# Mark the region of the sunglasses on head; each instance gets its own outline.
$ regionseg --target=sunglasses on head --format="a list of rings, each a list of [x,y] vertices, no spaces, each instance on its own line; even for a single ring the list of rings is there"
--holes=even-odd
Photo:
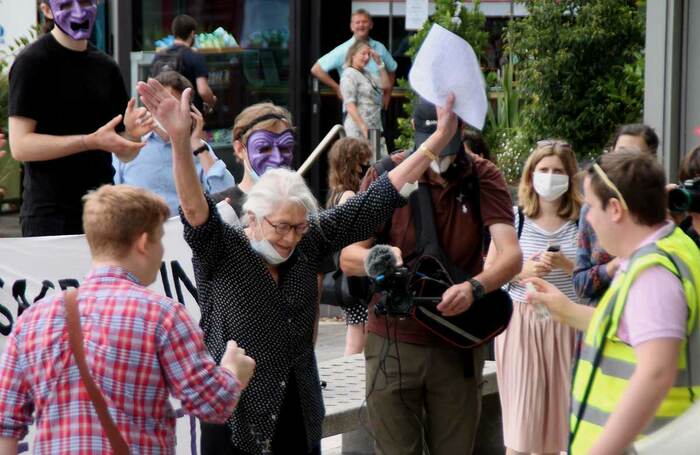
[[[548,139],[544,140],[541,140],[536,143],[537,148],[552,147],[559,147],[563,149],[572,149],[571,145],[567,142],[562,140],[557,140]]]
[[[602,160],[602,156],[600,156],[589,166],[588,171],[589,175],[597,175],[610,190],[614,193],[616,197],[620,202],[624,210],[629,211],[628,206],[622,194],[616,185],[612,181],[605,172],[601,166]]]

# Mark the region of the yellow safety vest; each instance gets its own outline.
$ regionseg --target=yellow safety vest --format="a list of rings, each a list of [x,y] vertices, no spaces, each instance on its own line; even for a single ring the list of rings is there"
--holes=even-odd
[[[587,453],[598,438],[609,417],[616,407],[636,367],[636,356],[633,348],[616,337],[630,287],[640,272],[654,266],[662,266],[670,271],[682,281],[688,308],[687,338],[682,344],[676,381],[657,410],[654,419],[639,437],[653,432],[683,413],[700,394],[700,329],[698,309],[700,305],[700,252],[694,242],[677,227],[669,235],[636,251],[630,259],[627,272],[619,273],[601,300],[585,333],[584,343],[573,381],[570,427],[571,431],[569,454],[576,455]]]

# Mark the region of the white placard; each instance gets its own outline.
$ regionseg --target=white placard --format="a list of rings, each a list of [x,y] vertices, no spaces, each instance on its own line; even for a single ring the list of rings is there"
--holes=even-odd
[[[465,40],[435,23],[429,32],[417,54],[409,74],[409,81],[412,88],[415,92],[428,101],[439,106],[444,106],[449,92],[454,93],[455,97],[454,112],[463,120],[472,126],[481,130],[484,124],[487,108],[486,85],[477,57],[471,46]]]
[[[429,12],[429,0],[406,0],[405,5],[405,30],[416,30],[420,29],[428,18]]]

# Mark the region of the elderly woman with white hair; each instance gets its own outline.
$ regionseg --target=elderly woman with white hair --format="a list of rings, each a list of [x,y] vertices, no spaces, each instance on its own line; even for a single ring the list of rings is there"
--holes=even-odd
[[[432,151],[444,148],[456,130],[456,119],[451,110],[454,99],[451,95],[446,109],[438,109],[438,130],[413,154],[400,165],[376,181],[366,192],[358,194],[339,207],[319,213],[316,201],[300,175],[291,171],[278,169],[267,172],[249,192],[244,207],[247,217],[247,227],[229,226],[222,221],[214,205],[201,191],[190,153],[188,141],[190,124],[188,92],[179,103],[154,80],[139,84],[138,90],[144,103],[173,138],[173,165],[186,239],[192,249],[205,341],[215,360],[221,359],[228,339],[235,339],[257,363],[255,376],[241,396],[238,406],[224,427],[203,427],[202,453],[253,454],[270,453],[319,454],[324,410],[312,339],[317,305],[317,270],[322,259],[350,244],[368,238],[383,223],[389,220],[395,207],[406,203],[398,191],[420,177],[436,157]]]

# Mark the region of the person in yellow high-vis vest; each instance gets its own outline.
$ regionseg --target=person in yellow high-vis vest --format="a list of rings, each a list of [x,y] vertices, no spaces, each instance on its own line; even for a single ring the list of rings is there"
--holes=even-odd
[[[683,413],[700,394],[700,329],[698,325],[700,301],[700,252],[694,242],[668,219],[664,171],[653,157],[635,150],[623,150],[605,156],[588,169],[584,182],[585,200],[590,207],[587,217],[604,248],[622,259],[620,269],[596,309],[573,303],[547,282],[535,278],[527,280],[536,287],[527,296],[534,309],[543,304],[554,318],[585,332],[581,354],[574,373],[571,410],[569,454],[621,454],[637,439],[649,434]]]

